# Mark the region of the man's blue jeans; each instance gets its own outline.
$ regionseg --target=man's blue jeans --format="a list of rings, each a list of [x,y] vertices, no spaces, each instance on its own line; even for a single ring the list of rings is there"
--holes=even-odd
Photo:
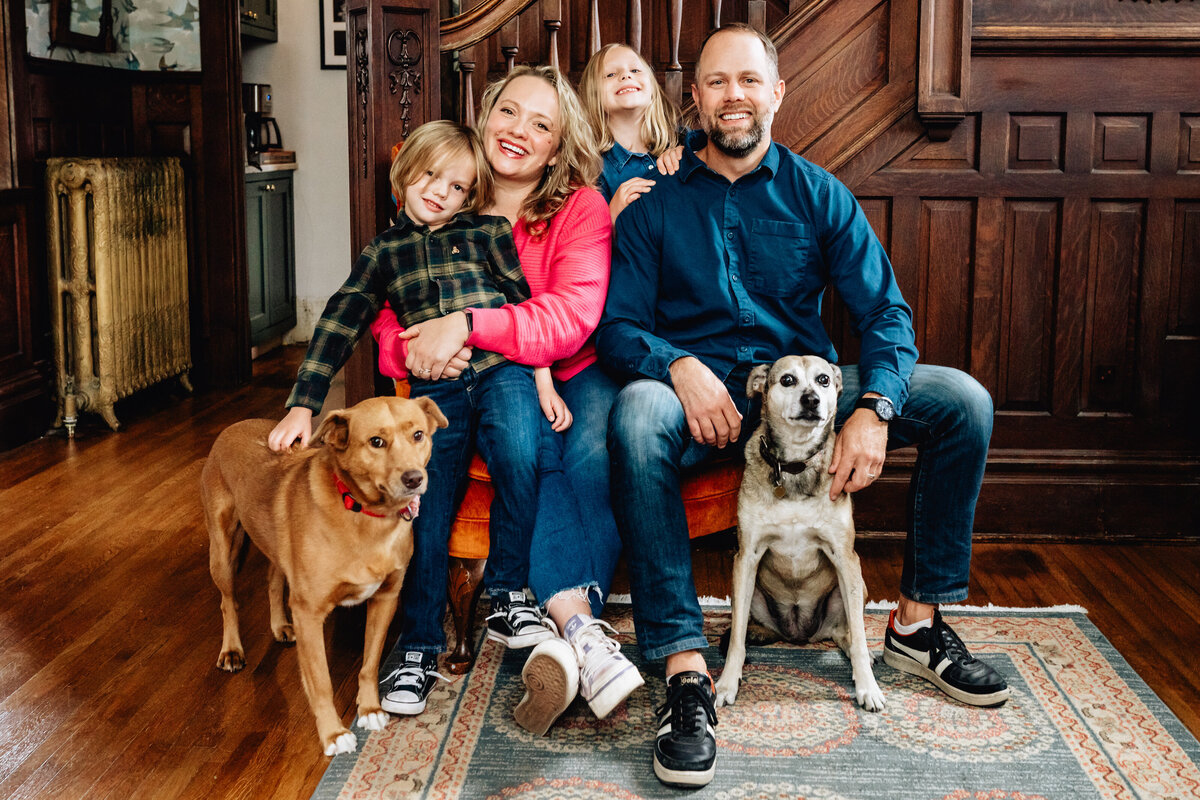
[[[537,458],[544,421],[530,367],[506,362],[478,374],[468,368],[458,380],[424,381],[410,377],[411,397],[427,396],[434,400],[450,423],[448,428],[433,433],[432,455],[427,467],[428,484],[414,528],[414,551],[402,588],[400,649],[437,653],[445,649],[443,621],[447,596],[449,530],[465,490],[468,465],[476,448],[487,463],[496,495],[490,508],[489,556],[482,582],[492,596],[512,590],[523,590],[528,583],[531,540],[538,494]]]
[[[556,388],[574,417],[572,426],[559,435],[545,423],[541,450],[539,503],[530,559],[530,587],[542,605],[560,591],[579,588],[585,589],[595,617],[600,615],[622,547],[610,504],[609,457],[606,442],[609,414],[620,386],[594,363],[564,382],[556,381]]]
[[[719,452],[716,448],[697,444],[691,439],[681,405],[669,384],[643,379],[627,385],[618,396],[611,416],[609,436],[613,505],[629,568],[636,632],[644,657],[656,660],[677,652],[707,647],[691,568],[691,549],[680,491],[680,471],[703,463]],[[991,397],[974,379],[959,370],[918,364],[912,376],[908,401],[889,427],[889,448],[917,445],[918,457],[908,497],[906,546],[900,590],[905,597],[924,603],[961,602],[967,595],[974,511],[985,467],[993,414]],[[757,407],[748,417],[745,384],[749,368],[735,370],[725,384],[744,417],[739,451],[757,426]],[[848,418],[860,394],[857,366],[843,367],[843,388],[838,407],[838,426]]]

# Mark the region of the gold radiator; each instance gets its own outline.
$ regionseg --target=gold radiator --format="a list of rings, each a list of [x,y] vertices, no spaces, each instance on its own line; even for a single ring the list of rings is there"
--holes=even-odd
[[[119,425],[113,409],[114,402],[156,382],[178,376],[185,390],[191,391],[187,372],[191,369],[185,195],[182,169],[177,158],[152,157],[144,158],[56,158],[47,160],[47,216],[52,324],[58,385],[58,425],[65,424],[73,437],[77,411],[90,410],[100,413],[114,431]]]

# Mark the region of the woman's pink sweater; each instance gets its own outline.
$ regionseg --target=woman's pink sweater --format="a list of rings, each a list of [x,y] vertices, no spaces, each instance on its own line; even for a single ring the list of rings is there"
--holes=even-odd
[[[599,321],[606,296],[610,272],[612,229],[608,205],[596,189],[582,188],[574,192],[551,221],[545,236],[534,238],[520,220],[513,230],[521,264],[533,297],[517,305],[472,310],[473,329],[466,344],[502,354],[510,360],[534,366],[551,366],[555,379],[568,380],[597,359],[591,337]],[[370,327],[380,344],[379,368],[383,374],[400,380],[406,377],[407,340],[397,338],[402,329],[391,307],[385,307]]]

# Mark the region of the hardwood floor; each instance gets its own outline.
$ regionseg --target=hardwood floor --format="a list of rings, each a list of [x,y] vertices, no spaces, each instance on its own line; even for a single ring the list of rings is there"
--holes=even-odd
[[[220,638],[218,596],[207,573],[207,545],[198,498],[198,473],[218,430],[242,417],[279,416],[302,352],[288,347],[257,360],[253,384],[226,395],[183,397],[158,388],[117,406],[124,430],[114,435],[89,414],[73,442],[58,433],[0,456],[0,653],[0,798],[64,797],[113,798],[309,797],[329,761],[319,753],[313,721],[299,684],[295,650],[273,643],[268,626],[265,559],[253,549],[238,579],[247,669],[233,677],[214,668]],[[1028,606],[1074,603],[1088,608],[1092,620],[1194,734],[1200,734],[1200,673],[1191,659],[1200,651],[1200,546],[983,543],[976,546],[970,603]],[[351,720],[363,628],[360,609],[338,609],[326,629],[337,707]],[[860,539],[859,550],[872,599],[893,599],[899,578],[901,542],[892,538]],[[698,589],[705,594],[726,595],[732,554],[726,541],[703,541],[695,556]]]

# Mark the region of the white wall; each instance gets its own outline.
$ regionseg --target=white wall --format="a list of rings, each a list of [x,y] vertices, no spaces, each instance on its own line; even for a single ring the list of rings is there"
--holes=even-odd
[[[347,74],[345,70],[321,70],[319,4],[281,3],[278,42],[266,44],[243,38],[243,82],[271,84],[273,97],[273,112],[279,124],[285,148],[296,151],[299,168],[294,174],[297,311],[297,327],[283,338],[285,342],[308,341],[327,300],[348,276],[351,265],[349,203],[347,96]]]

